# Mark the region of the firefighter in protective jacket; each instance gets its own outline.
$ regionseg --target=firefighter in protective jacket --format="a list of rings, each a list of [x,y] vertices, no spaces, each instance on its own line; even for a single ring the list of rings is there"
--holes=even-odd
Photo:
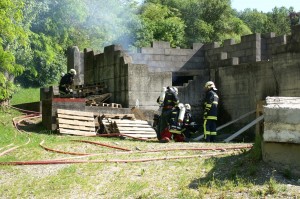
[[[60,94],[64,95],[67,94],[72,93],[72,89],[71,88],[74,82],[74,77],[76,74],[76,70],[74,69],[70,69],[70,71],[66,74],[63,76],[62,77],[59,84],[59,90]]]
[[[216,127],[217,118],[218,110],[217,110],[219,98],[216,92],[215,92],[217,89],[213,81],[208,81],[205,85],[205,92],[204,111],[204,115],[203,117],[204,121],[203,125],[204,131],[204,140],[205,138],[207,142],[215,142],[215,138],[217,134]]]
[[[171,115],[173,109],[178,106],[179,102],[179,100],[177,96],[178,94],[178,89],[175,87],[167,87],[167,88],[163,97],[161,95],[157,100],[160,105],[162,108],[161,116],[160,116],[158,128],[158,139],[163,142],[169,142],[170,140],[166,137],[164,135],[165,132],[168,131],[168,123],[170,119]]]

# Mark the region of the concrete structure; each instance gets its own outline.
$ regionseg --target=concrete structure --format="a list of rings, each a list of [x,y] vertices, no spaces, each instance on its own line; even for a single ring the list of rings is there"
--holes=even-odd
[[[264,125],[263,142],[262,148],[263,152],[263,160],[270,163],[276,167],[296,174],[300,177],[300,109],[300,97],[267,97],[266,102],[267,105],[264,108],[264,117],[265,121]]]
[[[130,113],[130,108],[134,107],[138,99],[140,109],[151,110],[158,110],[156,100],[164,86],[177,85],[179,92],[179,96],[181,103],[191,103],[193,115],[200,121],[203,94],[203,84],[209,80],[215,81],[220,99],[219,104],[219,123],[223,124],[244,114],[255,110],[258,103],[265,100],[267,96],[283,96],[279,98],[267,98],[267,105],[265,109],[265,129],[263,135],[263,157],[265,161],[283,168],[289,169],[298,174],[300,170],[299,150],[300,146],[300,50],[300,25],[292,27],[292,35],[285,35],[276,37],[274,33],[245,35],[241,39],[241,43],[236,43],[231,39],[225,41],[221,47],[218,43],[204,44],[194,43],[191,49],[171,48],[169,42],[153,42],[151,47],[141,48],[138,53],[128,53],[122,50],[121,46],[115,45],[105,47],[103,53],[97,54],[88,48],[81,53],[77,47],[73,47],[68,50],[68,69],[75,68],[78,72],[75,85],[105,83],[108,92],[112,93],[111,102],[121,104],[124,109],[115,109],[99,107],[86,107],[83,100],[77,99],[67,101],[52,98],[51,89],[41,89],[41,97],[43,108],[43,122],[46,127],[53,130],[56,128],[55,119],[55,112],[56,108],[62,108],[105,113],[112,111],[120,113]],[[240,127],[255,117],[253,114],[252,118],[239,122]],[[283,97],[295,97],[293,98],[281,98]]]
[[[76,68],[79,72],[78,84],[82,84],[82,76],[85,84],[91,84],[105,82],[113,96],[111,102],[119,103],[124,107],[133,107],[138,98],[141,109],[157,109],[156,100],[163,86],[174,85],[178,86],[180,102],[191,104],[194,115],[201,117],[201,105],[204,83],[209,80],[215,81],[220,97],[220,123],[224,123],[245,113],[255,110],[257,102],[263,100],[268,96],[300,96],[300,86],[299,82],[300,72],[300,26],[294,26],[290,36],[285,35],[276,37],[274,33],[264,34],[255,34],[242,36],[241,43],[235,43],[233,39],[226,40],[221,47],[218,43],[204,44],[194,43],[191,49],[171,48],[169,42],[153,42],[152,47],[141,48],[138,53],[128,53],[122,50],[121,46],[114,45],[106,47],[103,53],[97,54],[87,48],[81,53],[76,46],[70,49],[68,59],[68,68]]]

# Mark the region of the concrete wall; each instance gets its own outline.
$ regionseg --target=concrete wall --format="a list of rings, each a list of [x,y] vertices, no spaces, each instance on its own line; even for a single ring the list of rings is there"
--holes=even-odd
[[[263,157],[264,161],[268,162],[278,168],[285,170],[291,171],[296,174],[300,176],[300,158],[299,154],[300,146],[300,97],[266,97],[266,105],[264,108],[264,121],[263,143],[262,147],[263,151]]]
[[[124,107],[133,107],[138,98],[141,108],[157,109],[156,99],[159,95],[161,88],[172,84],[172,76],[179,77],[188,76],[192,77],[189,81],[178,87],[180,101],[184,103],[190,103],[196,115],[201,116],[201,102],[203,98],[203,84],[209,80],[215,81],[220,99],[220,122],[225,123],[255,109],[257,102],[263,100],[268,96],[300,96],[300,26],[294,26],[291,35],[275,36],[275,33],[246,35],[241,38],[241,43],[235,43],[232,39],[224,41],[222,46],[215,42],[208,44],[193,44],[193,49],[170,48],[169,42],[153,42],[152,47],[141,49],[139,53],[126,53],[120,46],[114,45],[106,47],[101,55],[89,50],[84,50],[84,57],[85,83],[94,83],[105,82],[109,88],[109,92],[113,93],[112,102],[119,103]]]
[[[170,72],[190,70],[197,70],[205,68],[205,59],[204,55],[203,44],[197,43],[193,44],[192,49],[171,48],[169,42],[157,41],[153,42],[151,47],[144,47],[140,49],[140,53],[131,53],[128,55],[132,56],[133,63],[138,64],[144,64],[149,67],[149,71],[154,72]]]
[[[73,47],[68,48],[67,59],[67,70],[74,69],[77,71],[77,74],[74,79],[74,84],[77,85],[83,85],[84,83],[84,53],[80,52],[78,48],[78,47],[75,46]]]

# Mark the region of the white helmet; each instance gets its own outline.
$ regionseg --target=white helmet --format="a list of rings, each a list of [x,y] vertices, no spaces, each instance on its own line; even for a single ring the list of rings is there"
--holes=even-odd
[[[179,103],[178,106],[179,109],[181,109],[185,107],[183,103]]]
[[[172,87],[173,91],[178,95],[178,88],[174,87]]]
[[[186,111],[187,110],[191,110],[191,108],[190,104],[185,104]]]
[[[215,86],[214,82],[210,81],[208,81],[207,83],[206,81],[205,88],[209,90],[212,88],[213,90],[217,90],[216,86]]]
[[[76,75],[77,73],[75,69],[70,69],[69,73],[73,75]]]

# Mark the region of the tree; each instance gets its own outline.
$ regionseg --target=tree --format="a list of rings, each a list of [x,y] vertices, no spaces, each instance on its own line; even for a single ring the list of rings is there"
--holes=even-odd
[[[253,33],[265,33],[268,20],[268,17],[266,13],[260,12],[256,9],[252,9],[254,10],[248,8],[241,12],[237,13],[237,15],[240,19],[246,23]]]
[[[283,7],[279,8],[275,7],[271,12],[266,13],[260,12],[255,9],[245,9],[244,11],[237,13],[237,16],[246,23],[251,30],[252,32],[259,33],[265,33],[274,32],[278,35],[281,35],[290,33],[290,26],[289,17],[288,19],[289,12],[293,10],[293,8],[288,9]]]
[[[181,18],[186,25],[185,32],[185,43],[184,45],[188,46],[195,42],[202,42],[202,43],[222,41],[225,39],[233,38],[239,40],[241,35],[248,34],[252,33],[245,23],[234,15],[234,11],[232,9],[230,5],[230,0],[188,0],[190,1],[182,0],[147,0],[146,2],[153,2],[166,6],[170,9],[176,9],[181,14]]]
[[[141,45],[149,45],[154,40],[159,40],[166,41],[170,42],[171,46],[175,47],[176,46],[181,46],[184,40],[184,32],[185,24],[178,15],[179,15],[176,9],[171,10],[167,7],[159,4],[147,3],[142,8],[140,16],[141,20],[141,27],[143,28],[138,31],[138,39],[136,43],[137,46],[142,47]]]
[[[13,93],[14,87],[13,81],[14,77],[20,75],[23,71],[23,67],[16,63],[14,53],[16,48],[27,45],[27,34],[24,30],[20,24],[22,23],[22,12],[23,2],[14,0],[1,0],[0,3],[0,9],[1,7],[0,16],[1,21],[0,26],[0,87],[0,101],[5,100],[9,98]]]
[[[291,32],[290,26],[290,22],[288,17],[289,15],[289,11],[287,8],[283,7],[280,8],[274,7],[272,11],[267,13],[268,21],[266,27],[266,32],[274,32],[278,35],[282,35],[287,34]]]

